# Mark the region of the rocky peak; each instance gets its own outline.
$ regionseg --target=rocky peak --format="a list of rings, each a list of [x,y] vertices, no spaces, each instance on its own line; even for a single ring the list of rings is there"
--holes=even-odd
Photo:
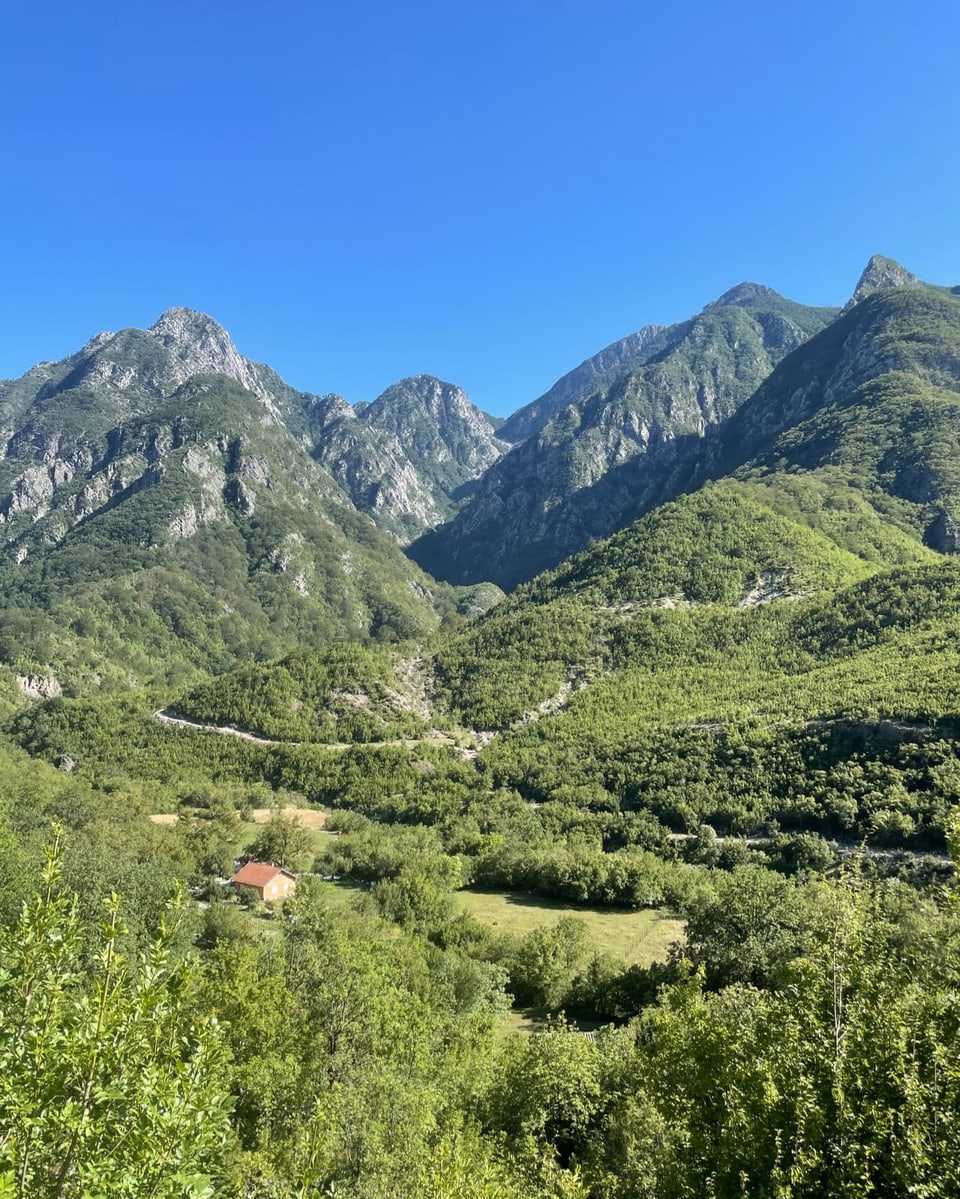
[[[846,312],[868,296],[880,290],[912,285],[918,282],[918,278],[894,260],[880,255],[873,255],[860,277],[852,296],[842,311]]]
[[[210,316],[184,307],[168,308],[146,331],[169,347],[188,345],[214,347],[223,355],[236,351],[228,333]]]
[[[102,348],[110,343],[117,334],[112,331],[101,331],[93,336],[83,348],[81,353],[92,352]]]
[[[359,419],[368,426],[394,435],[406,451],[440,453],[442,459],[449,456],[470,466],[485,467],[498,457],[503,448],[496,442],[493,420],[472,404],[461,388],[429,375],[418,375],[404,379],[390,387],[359,414]]]
[[[343,397],[335,393],[329,393],[322,396],[311,396],[308,402],[307,412],[311,427],[316,434],[331,425],[336,421],[350,419],[355,416],[355,411]]]
[[[703,311],[732,306],[743,306],[758,299],[780,299],[779,293],[767,286],[753,282],[746,281],[738,284],[724,293],[715,300],[705,305]]]
[[[169,351],[177,385],[195,374],[220,374],[232,379],[272,406],[273,398],[264,384],[256,367],[239,353],[226,330],[210,317],[183,307],[175,307],[168,310],[146,331]]]
[[[451,416],[465,416],[475,414],[485,421],[483,414],[473,406],[461,388],[430,375],[422,374],[403,379],[390,387],[364,409],[363,419],[370,424],[391,423],[398,418],[412,414],[427,413],[438,420]]]
[[[315,440],[314,455],[348,491],[357,507],[371,514],[375,522],[405,544],[452,514],[463,494],[504,451],[504,446],[495,436],[495,421],[472,404],[461,388],[429,375],[416,375],[392,385],[373,402],[349,407],[339,396],[314,397],[309,413],[310,427]]]
[[[562,378],[548,394],[513,416],[497,434],[504,440],[521,442],[486,472],[452,521],[420,539],[411,548],[411,556],[438,578],[459,583],[489,580],[511,587],[612,531],[656,498],[683,460],[696,458],[700,443],[733,416],[780,360],[834,318],[836,312],[796,304],[757,283],[739,284],[694,319],[615,343]]]

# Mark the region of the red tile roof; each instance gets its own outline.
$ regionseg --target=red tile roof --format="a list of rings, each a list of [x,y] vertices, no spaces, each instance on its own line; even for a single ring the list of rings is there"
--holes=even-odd
[[[249,862],[238,871],[231,879],[231,883],[256,887],[264,887],[278,875],[283,874],[290,878],[296,877],[285,869],[272,865],[254,862]]]

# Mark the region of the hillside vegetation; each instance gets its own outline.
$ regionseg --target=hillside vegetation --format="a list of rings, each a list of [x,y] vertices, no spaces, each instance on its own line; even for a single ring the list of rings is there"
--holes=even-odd
[[[832,1196],[955,1198],[960,1191],[960,925],[955,857],[960,849],[960,444],[960,301],[877,257],[844,310],[805,309],[756,284],[741,284],[681,326],[646,328],[586,361],[499,430],[452,385],[416,375],[367,406],[298,393],[240,354],[211,319],[172,309],[150,330],[100,335],[75,355],[0,386],[0,874],[0,1198],[226,1199],[816,1199]],[[226,881],[249,854],[296,874],[296,892],[279,907],[234,891]],[[415,554],[447,577],[525,581],[505,597],[490,581],[460,590],[427,577],[396,544],[455,513]]]
[[[424,683],[420,661],[412,655],[403,658],[399,652],[353,642],[322,653],[297,653],[272,664],[245,667],[192,690],[177,700],[176,712],[206,724],[235,726],[272,739],[290,741],[356,743],[422,736],[428,727],[425,719],[430,713],[422,692]]]

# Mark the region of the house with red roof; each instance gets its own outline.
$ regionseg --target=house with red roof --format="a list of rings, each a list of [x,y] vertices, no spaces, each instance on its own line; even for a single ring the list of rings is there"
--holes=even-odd
[[[248,887],[256,891],[262,901],[273,901],[292,895],[296,887],[296,876],[284,868],[257,862],[248,862],[229,880],[234,887]]]

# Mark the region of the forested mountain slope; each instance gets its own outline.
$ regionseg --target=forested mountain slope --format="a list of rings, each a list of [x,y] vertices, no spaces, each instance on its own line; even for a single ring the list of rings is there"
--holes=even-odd
[[[489,578],[508,589],[622,526],[696,448],[708,432],[729,419],[779,361],[835,316],[834,310],[806,308],[786,300],[768,288],[744,283],[705,308],[700,315],[678,326],[636,335],[636,345],[621,354],[615,346],[556,385],[557,405],[545,397],[507,422],[500,434],[508,438],[527,432],[528,438],[487,470],[473,497],[449,524],[423,537],[411,547],[412,556],[436,576],[462,583]]]
[[[300,643],[370,635],[393,637],[428,633],[451,600],[403,556],[391,538],[379,532],[310,452],[308,404],[267,370],[243,360],[219,326],[200,315],[174,309],[150,330],[99,336],[71,360],[35,371],[2,391],[3,453],[1,467],[3,658],[25,676],[55,674],[59,685],[84,686],[177,674],[196,669],[221,670],[249,657],[271,657]]]
[[[868,267],[851,303],[841,317],[783,362],[694,459],[680,466],[658,499],[693,489],[704,480],[735,471],[743,478],[764,479],[802,470],[823,473],[860,491],[886,518],[901,524],[939,549],[952,550],[958,467],[956,420],[960,381],[960,292],[918,282],[900,267],[893,287],[876,288],[874,281],[889,279],[891,266],[878,276],[876,267]]]
[[[842,316],[788,356],[663,488],[668,497],[620,532],[521,587],[497,610],[441,647],[436,676],[458,719],[507,730],[484,752],[496,778],[538,801],[563,793],[591,806],[632,793],[658,805],[673,825],[704,819],[726,829],[758,828],[769,817],[840,833],[847,818],[861,835],[924,839],[931,802],[939,805],[940,844],[952,818],[951,772],[960,699],[956,690],[955,515],[960,448],[955,437],[960,393],[960,302],[950,290],[921,283],[889,260],[873,260]],[[825,818],[823,806],[847,804],[862,770],[894,781],[905,763],[929,752],[892,747],[915,741],[932,747],[926,765],[887,795],[860,793],[867,812]],[[830,800],[814,798],[842,760],[848,763],[828,786]],[[824,742],[811,759],[796,746]],[[742,769],[735,745],[749,745]],[[890,727],[917,730],[890,737]]]

